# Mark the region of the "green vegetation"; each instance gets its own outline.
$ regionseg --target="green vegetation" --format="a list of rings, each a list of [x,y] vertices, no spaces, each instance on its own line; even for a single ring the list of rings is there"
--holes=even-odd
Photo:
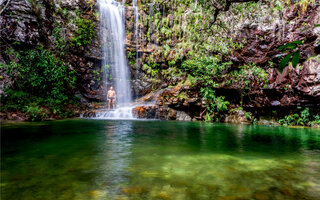
[[[69,69],[66,64],[49,51],[40,47],[33,49],[23,50],[13,55],[17,61],[11,61],[8,65],[4,66],[6,70],[6,74],[10,76],[14,81],[12,85],[7,89],[6,94],[2,100],[3,105],[0,110],[9,110],[13,111],[15,110],[24,111],[29,114],[32,120],[39,120],[47,117],[41,114],[43,109],[37,106],[45,106],[49,108],[53,114],[57,114],[64,118],[70,114],[64,111],[64,106],[70,103],[74,104],[75,100],[72,97],[76,79],[75,71]],[[13,52],[12,50],[7,53]]]
[[[38,106],[34,105],[29,105],[31,106],[25,106],[24,110],[29,117],[30,120],[33,121],[40,121],[45,119],[48,118],[47,112],[46,114],[44,110],[45,109],[43,109]]]
[[[66,94],[68,90],[73,88],[76,80],[74,71],[68,69],[64,63],[53,54],[49,51],[42,48],[42,47],[35,48],[37,49],[24,50],[15,55],[19,62],[12,62],[7,65],[6,70],[7,74],[14,78],[15,82],[15,87],[29,93],[34,94],[40,94],[57,99],[61,99],[63,101],[64,97],[57,95],[60,94]]]
[[[55,44],[55,51],[62,56],[64,56],[67,52],[67,45],[68,45],[66,40],[62,36],[62,32],[61,28],[57,27],[53,30],[53,35],[55,39],[54,46]]]
[[[302,41],[292,41],[294,42],[290,42],[280,47],[279,46],[279,51],[282,51],[287,54],[281,61],[279,66],[278,69],[282,72],[284,68],[291,59],[292,65],[295,68],[299,62],[300,58],[300,53],[299,46],[304,44],[303,43]]]
[[[310,108],[306,108],[299,113],[301,114],[296,113],[285,116],[284,118],[279,120],[279,124],[288,126],[286,125],[295,126],[293,125],[302,126],[320,126],[320,116],[318,115],[314,115],[310,114],[309,109]]]
[[[91,44],[95,33],[94,29],[95,25],[94,20],[96,17],[93,8],[94,2],[85,1],[80,10],[68,10],[68,8],[57,6],[58,5],[46,0],[43,5],[30,0],[33,6],[33,12],[35,12],[40,21],[39,24],[41,30],[46,30],[47,38],[43,37],[38,46],[30,46],[23,49],[19,42],[14,42],[13,45],[8,45],[5,52],[10,58],[5,64],[1,64],[2,70],[12,80],[9,84],[5,85],[4,94],[1,98],[1,111],[8,112],[22,112],[28,119],[33,121],[44,120],[50,118],[65,118],[73,115],[72,111],[79,103],[79,98],[74,96],[76,84],[76,72],[70,62],[69,57],[70,53],[76,50]],[[48,6],[48,12],[52,12],[54,18],[53,27],[51,32],[43,28],[48,28],[45,24],[41,24],[42,16],[40,6]],[[94,70],[93,74],[96,81],[100,82],[100,72]],[[108,70],[107,68],[101,70]]]
[[[79,17],[78,21],[77,19],[76,22],[77,28],[76,32],[75,37],[72,38],[72,45],[83,46],[90,44],[93,38],[95,33],[94,30],[94,24],[91,20]]]
[[[135,47],[128,45],[129,51],[127,55],[132,69],[137,71],[137,76],[148,83],[146,91],[184,86],[197,90],[195,96],[200,100],[207,103],[205,110],[201,110],[201,117],[204,112],[207,120],[214,120],[237,108],[245,107],[244,103],[252,97],[256,98],[255,94],[249,93],[258,90],[263,93],[268,86],[267,73],[268,68],[278,68],[281,73],[289,63],[295,68],[300,61],[300,55],[305,46],[309,44],[306,38],[299,38],[280,47],[276,44],[270,60],[249,59],[245,56],[236,56],[247,44],[251,45],[254,41],[259,42],[258,47],[269,48],[268,36],[261,28],[275,24],[282,26],[274,21],[280,19],[281,23],[296,23],[314,0],[278,0],[262,2],[246,0],[242,1],[222,0],[205,1],[183,0],[170,1],[164,0],[155,0],[153,5],[150,0],[140,0],[138,4],[140,12],[139,23],[139,36],[146,35],[146,41],[143,41],[144,49],[148,53],[137,56]],[[5,94],[2,98],[2,110],[15,111],[22,111],[32,120],[40,120],[48,118],[52,115],[66,116],[70,114],[64,108],[70,104],[75,104],[74,94],[76,85],[76,73],[73,68],[82,73],[89,72],[95,82],[94,87],[101,85],[103,75],[108,81],[112,81],[110,66],[102,66],[101,70],[93,67],[83,70],[86,61],[85,54],[94,40],[96,21],[99,15],[95,7],[96,2],[89,0],[83,1],[76,9],[63,6],[57,6],[46,0],[42,5],[33,0],[29,0],[33,5],[33,10],[41,21],[39,47],[31,47],[23,48],[20,42],[14,42],[6,47],[8,56],[5,67],[5,74],[12,78],[12,83],[5,90]],[[317,124],[318,117],[309,115],[304,111],[299,114],[291,114],[280,120],[281,124],[294,125],[308,125]],[[53,27],[47,27],[41,24],[43,14],[40,8],[44,8],[50,4],[50,12],[54,15]],[[292,12],[299,9],[299,14],[290,21],[283,19],[284,10],[290,6],[295,6]],[[298,31],[302,32],[320,26],[307,24],[307,20],[301,22]],[[236,91],[239,98],[231,99],[228,94],[221,92],[224,88]],[[250,31],[254,30],[253,37],[243,36],[245,32],[238,32],[243,29]],[[288,82],[280,86],[288,92],[292,87]],[[188,96],[186,92],[182,90],[177,96],[183,98]],[[253,119],[252,113],[244,111],[246,118]],[[127,36],[132,35],[130,28],[135,26],[127,26]],[[135,18],[126,13],[126,20]],[[52,29],[43,35],[45,28]],[[280,38],[283,43],[288,40]],[[82,66],[79,71],[76,65]],[[277,27],[281,32],[283,27]],[[131,23],[127,25],[136,25]]]
[[[197,57],[193,59],[187,60],[183,62],[182,67],[188,74],[188,79],[192,82],[190,83],[195,83],[201,86],[200,93],[207,102],[207,109],[206,120],[211,121],[213,117],[214,112],[222,112],[226,111],[230,102],[226,101],[224,96],[215,96],[215,88],[219,85],[214,81],[221,77],[223,73],[228,67],[232,63],[220,63],[218,59],[214,57]]]
[[[235,106],[242,106],[245,97],[250,98],[248,92],[258,89],[268,88],[268,73],[265,71],[269,68],[278,68],[281,72],[290,61],[295,68],[300,61],[300,52],[303,45],[303,41],[294,41],[281,46],[278,50],[283,57],[280,63],[270,60],[266,63],[260,66],[254,63],[243,62],[247,64],[235,64],[228,62],[231,52],[242,48],[246,45],[247,41],[238,35],[239,25],[246,24],[246,21],[264,26],[263,24],[270,24],[287,6],[295,6],[299,11],[299,15],[306,11],[308,5],[315,2],[311,0],[285,1],[269,1],[264,3],[251,1],[238,3],[231,2],[229,5],[224,1],[203,1],[181,0],[174,1],[156,0],[152,11],[153,15],[148,15],[142,24],[149,30],[146,34],[148,42],[158,45],[144,62],[139,60],[142,66],[140,67],[149,77],[148,81],[152,81],[157,89],[162,82],[167,83],[169,88],[175,85],[188,85],[199,89],[201,97],[207,101],[207,119],[217,116],[217,114],[226,112],[228,108],[232,107],[225,97],[217,94],[217,89],[222,88],[236,89],[240,92],[241,98],[239,105]],[[149,8],[148,1],[141,1],[141,7],[146,13],[150,13]],[[130,64],[136,67],[135,57],[129,56]],[[266,36],[257,34],[257,40],[264,41]],[[251,113],[244,111],[247,118],[254,119]],[[184,81],[178,83],[174,81],[178,77]],[[306,26],[309,30],[312,27]]]

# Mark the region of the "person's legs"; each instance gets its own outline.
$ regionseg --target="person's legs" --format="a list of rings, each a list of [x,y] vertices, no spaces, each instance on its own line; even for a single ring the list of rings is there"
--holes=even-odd
[[[112,100],[108,99],[108,108],[110,111],[110,107],[111,101]]]
[[[115,100],[113,98],[112,103],[113,109],[115,109]]]

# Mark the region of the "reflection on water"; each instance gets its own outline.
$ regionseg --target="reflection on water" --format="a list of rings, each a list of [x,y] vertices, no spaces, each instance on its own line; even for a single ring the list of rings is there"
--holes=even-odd
[[[111,197],[115,198],[117,196],[117,192],[122,190],[120,186],[128,182],[128,172],[125,170],[130,166],[128,166],[131,156],[131,151],[132,137],[129,136],[132,132],[131,121],[121,122],[121,121],[110,124],[106,124],[104,134],[106,135],[106,139],[100,141],[98,146],[99,150],[97,157],[100,161],[98,171],[100,172],[95,181],[100,184],[99,191],[105,191],[100,193],[99,197]]]
[[[137,121],[66,120],[62,121],[39,123],[3,124],[2,128],[1,141],[1,199],[137,199],[260,199],[308,199],[313,200],[320,199],[320,136],[319,129],[297,129],[281,127],[251,126],[185,122]]]

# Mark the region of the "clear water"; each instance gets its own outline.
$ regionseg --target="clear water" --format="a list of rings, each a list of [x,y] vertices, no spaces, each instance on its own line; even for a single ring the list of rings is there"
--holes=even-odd
[[[151,121],[122,121],[88,120],[73,120],[37,123],[3,124],[1,130],[1,199],[5,200],[34,199],[44,200],[73,199],[79,200],[84,199],[141,199],[145,200],[154,199],[172,199],[191,200],[204,199],[232,200],[255,199],[262,200],[305,199],[316,200],[320,199],[320,129],[233,125],[189,122]]]

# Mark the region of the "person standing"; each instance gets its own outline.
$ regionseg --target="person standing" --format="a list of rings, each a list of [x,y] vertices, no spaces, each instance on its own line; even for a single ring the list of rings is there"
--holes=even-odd
[[[111,86],[107,94],[108,108],[110,111],[111,102],[112,104],[112,109],[115,109],[116,93],[112,86]]]

